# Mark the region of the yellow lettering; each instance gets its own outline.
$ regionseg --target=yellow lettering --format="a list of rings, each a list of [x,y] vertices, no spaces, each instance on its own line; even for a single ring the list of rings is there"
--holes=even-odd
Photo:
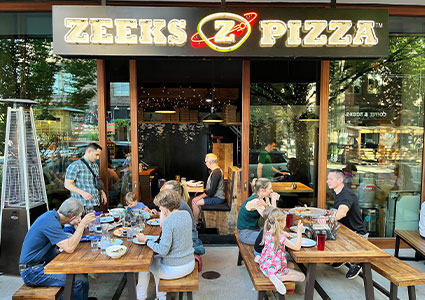
[[[151,33],[153,37],[153,41],[155,45],[163,46],[167,45],[167,39],[163,33],[161,32],[165,29],[166,25],[166,21],[161,19],[154,19],[153,22],[153,27],[151,31]]]
[[[300,30],[302,26],[302,22],[299,20],[292,20],[287,22],[288,32],[288,38],[286,42],[286,46],[291,47],[293,47],[301,45]]]
[[[271,47],[275,45],[276,43],[276,38],[278,39],[282,37],[286,32],[286,25],[283,21],[277,20],[268,20],[264,21],[260,21],[260,27],[261,33],[260,46],[263,47]]]
[[[65,18],[64,23],[65,27],[70,29],[69,30],[64,37],[65,42],[68,43],[74,43],[72,44],[81,43],[88,43],[90,42],[89,38],[89,34],[85,31],[89,25],[88,20],[87,18]]]
[[[106,32],[108,28],[113,28],[113,23],[112,19],[106,18],[90,18],[90,22],[92,31],[90,38],[91,43],[106,44],[113,44],[113,35]]]
[[[353,38],[353,46],[358,46],[363,45],[370,46],[377,45],[378,43],[378,38],[376,37],[374,29],[375,23],[374,21],[358,21],[357,23],[357,27],[356,32]]]
[[[230,34],[229,33],[234,26],[235,25],[235,21],[231,20],[217,20],[214,22],[215,30],[218,30],[214,38],[215,43],[222,43],[227,44],[234,43],[235,41],[235,37],[234,33]]]
[[[113,22],[115,23],[116,31],[115,42],[118,44],[137,44],[138,42],[138,38],[136,34],[132,34],[132,29],[137,29],[138,24],[136,19],[117,19]]]
[[[168,26],[168,30],[170,34],[168,37],[168,44],[171,46],[178,46],[180,47],[185,45],[187,41],[187,35],[185,30],[186,28],[186,20],[182,19],[180,20],[174,19],[169,22]]]
[[[153,43],[153,41],[151,33],[150,33],[152,25],[152,20],[148,19],[141,19],[140,18],[139,23],[141,34],[139,39],[141,44],[150,45],[154,44]]]
[[[352,26],[352,22],[349,20],[333,20],[329,22],[329,31],[335,31],[331,35],[328,40],[328,44],[331,46],[347,46],[351,44],[352,40],[352,35],[348,34],[347,33]]]
[[[327,36],[321,33],[326,29],[327,25],[327,21],[323,20],[306,20],[304,24],[304,25],[303,31],[307,33],[303,41],[303,45],[308,46],[322,46],[326,45],[327,41]]]

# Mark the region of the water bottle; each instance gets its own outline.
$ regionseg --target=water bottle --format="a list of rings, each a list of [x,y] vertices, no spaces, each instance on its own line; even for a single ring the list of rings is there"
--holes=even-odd
[[[100,243],[101,253],[102,254],[106,254],[106,248],[110,246],[111,244],[110,235],[109,237],[108,228],[109,224],[102,224],[102,235]]]

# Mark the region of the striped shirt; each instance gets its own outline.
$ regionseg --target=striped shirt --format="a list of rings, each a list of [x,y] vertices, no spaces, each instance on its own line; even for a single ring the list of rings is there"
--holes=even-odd
[[[92,195],[93,199],[88,201],[84,199],[81,195],[71,192],[71,196],[76,199],[80,199],[84,206],[100,206],[100,194],[94,184],[94,180],[93,175],[85,164],[81,160],[77,160],[70,164],[67,169],[65,179],[73,180],[76,187]],[[89,165],[95,174],[99,176],[99,167],[97,163],[85,160]]]

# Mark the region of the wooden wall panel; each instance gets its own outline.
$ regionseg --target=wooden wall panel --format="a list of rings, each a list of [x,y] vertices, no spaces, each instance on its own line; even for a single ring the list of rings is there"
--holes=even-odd
[[[130,108],[131,130],[131,161],[132,187],[132,191],[136,193],[138,201],[140,201],[139,184],[139,170],[138,163],[139,165],[138,156],[138,114],[137,107],[138,109],[137,90],[137,67],[136,60],[129,60],[130,84]]]
[[[106,88],[107,85],[106,80],[106,73],[105,60],[101,59],[97,59],[97,80],[98,112],[98,120],[99,140],[99,144],[103,150],[101,153],[100,162],[100,176],[104,183],[104,190],[107,196],[108,194],[108,160],[107,145],[106,114],[107,109]],[[101,207],[104,209],[106,207]]]
[[[320,84],[320,108],[319,127],[319,131],[318,172],[318,189],[317,198],[318,196],[317,204],[319,208],[326,208],[326,188],[327,166],[327,159],[328,137],[328,120],[329,98],[329,71],[330,61],[321,61]]]
[[[245,199],[248,197],[249,193],[249,146],[250,124],[250,61],[245,59],[242,63],[242,127],[242,140],[241,142],[242,160],[241,164],[242,168],[242,198]]]

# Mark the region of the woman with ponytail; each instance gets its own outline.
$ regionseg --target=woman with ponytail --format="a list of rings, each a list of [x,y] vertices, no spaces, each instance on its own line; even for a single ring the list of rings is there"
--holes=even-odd
[[[260,231],[258,223],[259,219],[263,216],[263,212],[266,207],[271,206],[276,207],[276,203],[279,198],[279,194],[273,192],[272,186],[270,180],[266,178],[258,178],[260,179],[253,178],[252,185],[253,194],[243,202],[238,215],[237,227],[238,231],[238,236],[241,242],[252,245],[254,245],[256,239]]]

